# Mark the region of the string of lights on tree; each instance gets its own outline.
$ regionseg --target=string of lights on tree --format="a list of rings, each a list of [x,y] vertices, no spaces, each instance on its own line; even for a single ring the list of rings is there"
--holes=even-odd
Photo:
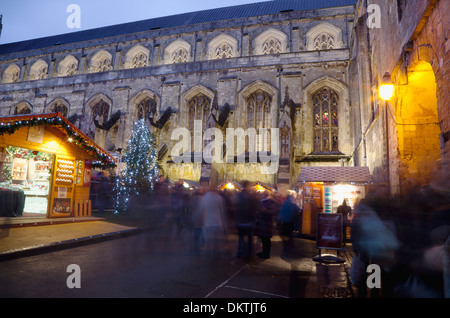
[[[116,163],[107,155],[98,150],[99,149],[89,143],[83,135],[79,134],[76,130],[57,115],[53,117],[36,117],[24,120],[19,120],[12,122],[0,123],[0,135],[7,134],[12,134],[19,129],[23,127],[30,126],[28,127],[43,125],[48,125],[61,127],[72,140],[72,142],[84,150],[89,154],[95,157],[97,160],[92,163],[93,167],[105,169],[116,167]]]
[[[159,174],[159,169],[157,161],[157,149],[156,140],[146,125],[144,120],[142,119],[134,124],[132,135],[129,141],[123,160],[126,165],[116,180],[115,189],[116,194],[115,207],[115,213],[125,212],[132,197],[138,197],[141,195],[153,190],[153,178]]]

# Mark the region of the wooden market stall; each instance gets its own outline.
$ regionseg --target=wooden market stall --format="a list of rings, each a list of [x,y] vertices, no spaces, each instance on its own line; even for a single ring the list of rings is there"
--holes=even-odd
[[[227,190],[238,191],[242,190],[242,186],[238,183],[233,181],[228,180],[224,180],[217,185],[217,190],[222,190],[220,191]]]
[[[48,114],[22,115],[0,117],[0,192],[2,196],[11,200],[1,200],[0,216],[20,216],[24,213],[31,215],[36,214],[51,218],[88,216],[92,213],[89,198],[92,168],[107,168],[116,166],[116,160],[58,112]],[[11,193],[23,193],[25,203],[18,202]]]
[[[316,235],[316,229],[317,213],[323,212],[326,213],[336,213],[338,206],[341,205],[344,199],[348,199],[348,202],[353,209],[355,204],[361,199],[364,198],[367,190],[367,185],[373,181],[368,167],[346,166],[312,166],[310,167],[303,167],[299,176],[299,182],[296,188],[301,197],[303,203],[302,226],[302,233],[308,235]]]
[[[272,187],[271,186],[261,182],[255,182],[250,185],[250,189],[251,189],[257,192],[266,192],[266,191],[270,193],[275,192],[277,191]]]

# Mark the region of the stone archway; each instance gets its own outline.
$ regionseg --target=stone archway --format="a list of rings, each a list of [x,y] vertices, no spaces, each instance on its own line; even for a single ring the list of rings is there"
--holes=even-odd
[[[397,86],[397,104],[395,108],[395,123],[398,147],[399,175],[401,191],[407,191],[410,185],[424,185],[429,184],[432,180],[432,176],[436,163],[440,158],[440,145],[439,136],[440,132],[437,106],[436,83],[435,75],[433,70],[431,64],[425,61],[419,61],[408,69],[407,78],[407,84],[402,84]]]

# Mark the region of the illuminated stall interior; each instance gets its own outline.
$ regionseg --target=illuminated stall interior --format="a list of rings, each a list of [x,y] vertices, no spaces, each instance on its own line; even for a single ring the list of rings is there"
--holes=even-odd
[[[84,216],[90,213],[89,191],[91,182],[92,168],[107,168],[116,166],[115,159],[96,144],[59,113],[50,114],[9,116],[0,118],[0,216],[7,217],[27,216],[44,217],[65,217]]]
[[[243,188],[242,187],[239,183],[233,181],[225,180],[218,184],[217,189],[222,191],[226,190],[231,191],[239,191]]]
[[[330,166],[324,167],[314,166],[312,167],[303,167],[300,174],[297,190],[303,204],[302,227],[302,233],[314,235],[316,232],[316,225],[317,213],[323,212],[328,213],[336,213],[338,206],[342,204],[344,199],[348,199],[348,203],[352,209],[359,200],[365,197],[367,184],[371,182],[372,178],[368,167],[354,167]]]

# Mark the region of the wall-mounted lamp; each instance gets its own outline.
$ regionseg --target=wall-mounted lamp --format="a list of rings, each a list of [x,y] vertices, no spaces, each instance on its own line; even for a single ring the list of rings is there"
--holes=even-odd
[[[391,99],[393,95],[394,91],[394,83],[392,82],[390,73],[386,72],[383,77],[382,82],[382,83],[379,88],[379,96],[381,100],[387,101]]]

